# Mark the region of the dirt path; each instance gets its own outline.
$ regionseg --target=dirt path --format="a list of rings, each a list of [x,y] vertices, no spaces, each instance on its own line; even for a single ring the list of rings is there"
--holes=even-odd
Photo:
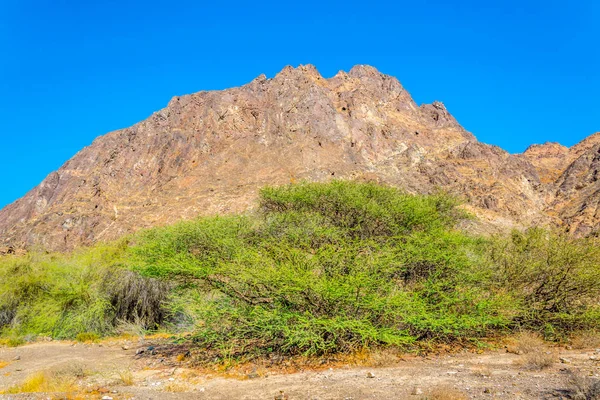
[[[569,398],[564,391],[568,388],[569,370],[574,371],[581,376],[598,376],[600,372],[600,358],[594,350],[555,350],[551,356],[557,362],[542,370],[530,369],[523,355],[510,354],[505,351],[492,351],[481,354],[463,353],[429,357],[407,356],[387,367],[341,367],[284,374],[271,370],[252,371],[242,379],[229,378],[183,367],[174,367],[159,356],[143,357],[135,353],[141,349],[148,351],[148,343],[143,346],[126,345],[121,342],[88,345],[57,342],[31,344],[16,348],[0,348],[0,391],[5,391],[42,372],[53,374],[59,381],[73,379],[79,395],[23,394],[0,394],[0,399],[44,399],[49,398],[132,399],[273,399],[282,394],[291,400],[428,399],[516,399]]]

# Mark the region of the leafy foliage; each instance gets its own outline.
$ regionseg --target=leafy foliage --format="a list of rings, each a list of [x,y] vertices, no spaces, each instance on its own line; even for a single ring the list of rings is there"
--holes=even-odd
[[[578,239],[537,228],[489,238],[470,235],[454,227],[461,219],[468,218],[453,198],[441,193],[428,196],[412,196],[393,188],[373,184],[335,181],[327,184],[302,184],[262,190],[258,211],[249,215],[208,217],[144,231],[129,238],[64,255],[48,254],[0,257],[0,335],[17,340],[29,335],[46,335],[58,338],[92,337],[114,333],[119,323],[148,329],[193,330],[196,343],[206,349],[207,358],[250,357],[275,352],[282,354],[324,354],[372,346],[407,346],[424,341],[462,342],[525,328],[556,338],[574,329],[600,329],[600,247],[597,238]]]
[[[195,321],[198,341],[222,355],[243,355],[249,352],[266,352],[276,349],[281,352],[315,354],[346,350],[369,345],[406,345],[418,339],[455,340],[479,335],[509,323],[501,311],[504,298],[490,296],[479,289],[476,283],[484,276],[475,268],[477,259],[470,250],[476,247],[477,241],[451,228],[462,213],[457,211],[453,199],[441,194],[433,196],[409,196],[393,188],[347,182],[334,182],[330,184],[307,184],[262,190],[260,218],[224,217],[203,219],[149,231],[140,235],[132,249],[136,266],[146,275],[179,281],[182,288],[193,288],[192,299],[180,302],[178,310]]]
[[[72,338],[81,333],[109,334],[120,320],[141,319],[150,327],[154,328],[162,321],[161,302],[168,293],[165,284],[133,274],[119,266],[121,257],[126,246],[126,242],[118,242],[112,245],[101,245],[68,255],[36,253],[20,257],[11,256],[0,258],[0,328],[5,335],[41,335],[59,338]],[[144,295],[130,298],[140,292]],[[157,285],[164,289],[157,290]],[[148,297],[155,297],[149,302]]]
[[[549,330],[560,329],[586,329],[598,326],[600,311],[597,304],[600,297],[600,244],[597,238],[572,238],[563,233],[550,232],[539,228],[533,228],[523,232],[514,231],[507,237],[497,237],[490,247],[490,258],[496,270],[495,281],[499,288],[506,288],[520,305],[521,312],[514,322],[529,328],[544,327]]]

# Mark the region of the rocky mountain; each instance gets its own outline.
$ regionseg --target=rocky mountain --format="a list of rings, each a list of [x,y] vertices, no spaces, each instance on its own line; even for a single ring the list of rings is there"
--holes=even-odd
[[[4,246],[23,248],[38,246],[54,250],[67,250],[78,245],[116,238],[141,228],[155,226],[201,215],[244,211],[253,206],[257,192],[261,187],[305,180],[322,181],[336,178],[374,180],[402,187],[410,192],[426,193],[441,189],[457,194],[465,200],[465,207],[480,218],[469,229],[491,231],[536,223],[559,225],[581,235],[593,234],[600,224],[600,184],[597,177],[600,164],[600,133],[571,148],[551,143],[530,147],[524,154],[512,155],[497,147],[480,143],[456,121],[441,102],[418,106],[396,78],[382,74],[372,67],[359,65],[328,79],[322,77],[312,65],[287,67],[270,80],[261,75],[245,86],[221,91],[207,91],[173,98],[166,107],[132,127],[112,132],[98,138],[22,198],[0,211],[0,239]]]

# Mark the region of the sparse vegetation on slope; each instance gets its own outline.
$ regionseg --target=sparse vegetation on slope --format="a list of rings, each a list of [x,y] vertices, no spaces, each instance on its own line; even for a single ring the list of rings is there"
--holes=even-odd
[[[112,333],[120,321],[133,320],[142,321],[146,328],[154,329],[163,321],[163,309],[161,305],[168,294],[167,284],[141,276],[121,267],[127,243],[125,241],[81,250],[68,255],[35,253],[20,257],[9,256],[0,258],[0,325],[3,335],[15,341],[23,337],[47,336],[55,338],[95,337]]]
[[[253,215],[204,218],[142,232],[129,239],[64,255],[38,254],[21,257],[5,257],[0,262],[0,327],[4,336],[46,335],[59,338],[92,337],[113,333],[119,324],[137,324],[146,329],[192,330],[196,344],[205,348],[210,358],[251,357],[275,352],[282,354],[321,354],[349,351],[372,346],[408,346],[416,342],[462,342],[525,328],[536,330],[549,337],[557,338],[571,330],[599,328],[598,303],[600,296],[600,254],[593,239],[575,239],[535,229],[507,237],[485,238],[472,236],[453,228],[459,220],[466,217],[448,195],[414,196],[380,185],[339,181],[326,184],[302,184],[262,190],[259,210]]]

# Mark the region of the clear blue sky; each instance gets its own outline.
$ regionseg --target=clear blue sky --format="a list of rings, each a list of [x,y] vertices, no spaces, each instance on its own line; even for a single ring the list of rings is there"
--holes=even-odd
[[[498,145],[512,152],[521,152],[532,142],[556,141],[569,146],[600,129],[600,4],[599,0],[563,1],[485,1],[477,0],[373,1],[314,1],[240,2],[168,1],[0,0],[0,183],[0,207],[20,197],[97,136],[136,123],[167,104],[172,96],[210,89],[219,89],[241,85],[264,72],[270,78],[286,65],[313,63],[326,78],[355,64],[368,64],[397,77],[419,103],[442,100],[458,120],[482,141]]]

